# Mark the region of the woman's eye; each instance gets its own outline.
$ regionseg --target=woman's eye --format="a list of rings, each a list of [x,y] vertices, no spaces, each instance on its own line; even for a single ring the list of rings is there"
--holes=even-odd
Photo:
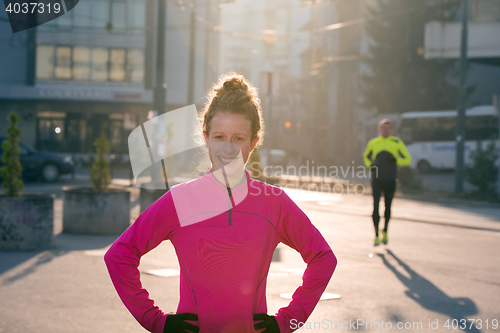
[[[220,135],[219,136],[215,136],[215,139],[221,139],[224,137]]]
[[[236,137],[235,140],[238,141],[243,141],[243,138],[239,137]]]

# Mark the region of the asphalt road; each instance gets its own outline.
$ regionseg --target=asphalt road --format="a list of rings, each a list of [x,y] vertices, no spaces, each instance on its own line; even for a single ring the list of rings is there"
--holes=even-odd
[[[371,223],[371,197],[364,195],[339,195],[293,190],[288,190],[289,195],[296,201],[326,238],[338,258],[338,266],[325,293],[341,295],[339,299],[321,300],[301,332],[328,332],[353,330],[369,332],[400,332],[500,332],[500,208],[490,205],[473,204],[467,205],[457,202],[425,202],[396,198],[389,230],[389,245],[373,246],[373,227]],[[110,281],[103,260],[103,255],[116,236],[82,236],[61,234],[61,184],[86,184],[84,179],[63,181],[51,186],[41,183],[27,184],[25,191],[45,191],[56,194],[56,223],[53,249],[39,252],[0,252],[0,333],[33,332],[42,333],[73,332],[144,332],[122,304]],[[143,257],[140,266],[142,282],[158,306],[165,311],[175,311],[179,297],[178,265],[174,250],[169,242],[165,242]],[[301,283],[301,275],[305,266],[299,254],[286,246],[279,245],[279,261],[272,262],[267,291],[269,313],[274,313],[290,301],[279,295],[293,292]],[[137,193],[132,198],[132,215],[138,216]],[[466,329],[452,328],[463,325],[463,320],[468,320]],[[116,181],[116,185],[128,185],[123,181]]]

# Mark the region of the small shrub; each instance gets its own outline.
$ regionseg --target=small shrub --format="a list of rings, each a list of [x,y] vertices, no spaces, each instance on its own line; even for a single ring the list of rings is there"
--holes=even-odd
[[[108,160],[107,161],[106,156],[110,150],[109,143],[103,131],[100,136],[95,141],[93,145],[96,147],[96,151],[97,157],[91,169],[91,175],[92,185],[95,191],[105,191],[108,187],[111,182],[111,178]]]
[[[495,163],[499,156],[499,152],[495,145],[495,141],[490,141],[484,150],[483,147],[482,142],[478,141],[476,150],[470,153],[470,157],[472,161],[472,164],[465,167],[465,177],[471,184],[476,186],[479,188],[479,192],[486,193],[494,193],[498,174],[498,168]]]
[[[7,139],[3,141],[2,146],[3,152],[1,159],[5,165],[0,168],[0,178],[3,178],[2,187],[5,195],[13,197],[20,196],[20,192],[24,186],[24,184],[21,178],[23,169],[20,160],[21,151],[18,143],[18,139],[21,134],[21,130],[16,126],[19,121],[18,114],[14,111],[8,114],[7,118],[11,125],[7,129]]]

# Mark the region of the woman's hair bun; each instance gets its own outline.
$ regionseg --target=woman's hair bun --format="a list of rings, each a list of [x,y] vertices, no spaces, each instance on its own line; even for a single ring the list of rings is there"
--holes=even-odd
[[[221,90],[221,88],[217,89],[218,95],[225,93],[233,93],[236,91],[241,90],[246,93],[248,92],[248,88],[247,84],[243,81],[243,78],[235,77],[232,78],[224,82],[224,83]]]

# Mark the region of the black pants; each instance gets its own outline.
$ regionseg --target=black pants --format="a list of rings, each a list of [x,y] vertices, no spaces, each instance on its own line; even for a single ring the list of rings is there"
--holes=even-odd
[[[375,229],[376,236],[378,236],[380,215],[379,214],[379,204],[382,193],[383,193],[385,202],[385,214],[384,212],[385,222],[384,231],[387,232],[389,221],[391,214],[391,206],[395,191],[396,187],[396,180],[388,180],[380,179],[374,178],[376,179],[372,179],[372,188],[374,203],[374,209],[372,217]]]

